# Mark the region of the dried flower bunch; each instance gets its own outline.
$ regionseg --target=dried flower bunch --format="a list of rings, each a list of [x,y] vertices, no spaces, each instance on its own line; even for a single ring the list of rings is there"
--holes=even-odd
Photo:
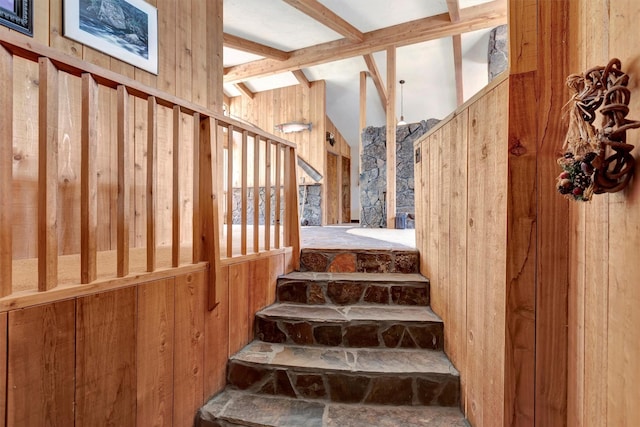
[[[627,186],[634,172],[635,160],[631,153],[634,146],[626,143],[626,130],[640,127],[640,121],[625,119],[629,111],[630,92],[627,87],[629,78],[621,69],[620,61],[614,58],[604,67],[595,67],[582,74],[573,74],[568,77],[567,84],[574,94],[565,107],[569,113],[569,127],[563,147],[565,154],[557,161],[564,171],[557,177],[557,188],[560,193],[573,200],[588,201],[595,194],[620,191]],[[599,129],[593,125],[598,111],[602,117],[602,125]]]

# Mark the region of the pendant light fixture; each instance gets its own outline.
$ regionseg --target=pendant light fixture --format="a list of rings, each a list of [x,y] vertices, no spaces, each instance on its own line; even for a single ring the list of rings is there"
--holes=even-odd
[[[404,121],[403,108],[403,86],[405,82],[405,80],[400,80],[399,83],[400,83],[401,97],[401,115],[400,120],[397,124],[398,126],[408,124]]]

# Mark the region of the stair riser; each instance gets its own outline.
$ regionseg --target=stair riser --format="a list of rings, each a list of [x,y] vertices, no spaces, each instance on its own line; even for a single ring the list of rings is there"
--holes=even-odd
[[[430,291],[428,282],[412,283],[390,283],[346,281],[327,281],[317,280],[313,281],[280,279],[277,285],[277,301],[317,305],[329,304],[342,305],[364,304],[409,305],[428,306],[430,302]]]
[[[231,360],[228,365],[227,381],[231,387],[255,393],[284,396],[303,399],[318,399],[344,403],[358,403],[390,405],[437,406],[458,406],[460,401],[460,385],[458,376],[442,374],[379,374],[366,376],[357,372],[349,373],[327,371],[315,372],[299,370],[267,367],[263,365],[253,365],[241,363]]]
[[[328,249],[302,249],[301,254],[301,264],[300,271],[325,272],[334,272],[351,273],[355,272],[378,273],[419,273],[419,253],[415,251],[396,251],[364,250],[360,251]]]
[[[443,323],[433,322],[355,321],[340,323],[304,321],[289,319],[274,319],[257,316],[256,321],[256,336],[259,340],[272,343],[281,343],[305,345],[331,346],[365,348],[402,348],[442,350],[444,345]]]

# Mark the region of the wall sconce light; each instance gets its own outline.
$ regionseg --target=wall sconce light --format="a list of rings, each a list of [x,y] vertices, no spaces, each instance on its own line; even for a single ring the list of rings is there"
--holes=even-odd
[[[404,121],[403,110],[403,86],[405,82],[405,80],[401,80],[399,81],[401,93],[401,114],[400,121],[396,124],[399,125],[404,125],[408,124]]]
[[[311,131],[312,127],[312,123],[292,122],[288,122],[290,123],[285,123],[279,124],[275,126],[275,130],[283,133],[287,133],[300,132],[304,130]]]

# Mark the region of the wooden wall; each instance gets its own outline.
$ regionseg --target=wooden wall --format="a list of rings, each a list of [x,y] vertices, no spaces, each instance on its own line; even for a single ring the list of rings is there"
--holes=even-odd
[[[125,287],[0,313],[0,346],[8,351],[0,353],[0,407],[7,414],[0,413],[0,426],[46,425],[51,426],[191,426],[197,408],[226,384],[226,360],[253,338],[253,314],[275,300],[275,278],[286,270],[286,254],[278,254],[224,266],[222,270],[222,283],[217,284],[221,302],[212,312],[207,310],[207,267],[203,264],[183,269],[174,276]]]
[[[420,160],[416,165],[416,223],[417,243],[421,259],[421,272],[431,280],[432,307],[445,321],[445,350],[461,374],[463,402],[466,415],[474,427],[493,426],[504,416],[505,289],[506,271],[506,209],[507,153],[506,149],[508,81],[503,78],[466,104],[438,127],[416,143],[416,149],[420,149]]]
[[[238,117],[251,123],[268,132],[275,133],[275,125],[288,122],[297,122],[312,123],[312,130],[279,135],[286,139],[297,144],[298,155],[310,164],[324,176],[325,164],[325,151],[324,146],[326,127],[325,121],[326,113],[326,85],[324,81],[311,82],[310,88],[305,85],[297,85],[255,93],[253,99],[243,96],[234,97],[229,100],[229,111],[232,116]],[[313,182],[301,170],[300,179],[304,178],[306,182]]]
[[[640,416],[640,312],[640,264],[640,188],[637,177],[630,187],[622,192],[609,195],[598,195],[589,203],[571,203],[570,266],[568,349],[568,426],[632,426]],[[570,64],[571,72],[580,72],[597,65],[605,65],[613,56],[621,60],[623,70],[630,75],[631,100],[629,118],[640,119],[640,35],[636,29],[640,13],[640,4],[632,0],[612,1],[582,0],[577,2],[574,22],[578,48]],[[640,131],[628,131],[627,142],[636,145],[634,156],[639,159]]]

